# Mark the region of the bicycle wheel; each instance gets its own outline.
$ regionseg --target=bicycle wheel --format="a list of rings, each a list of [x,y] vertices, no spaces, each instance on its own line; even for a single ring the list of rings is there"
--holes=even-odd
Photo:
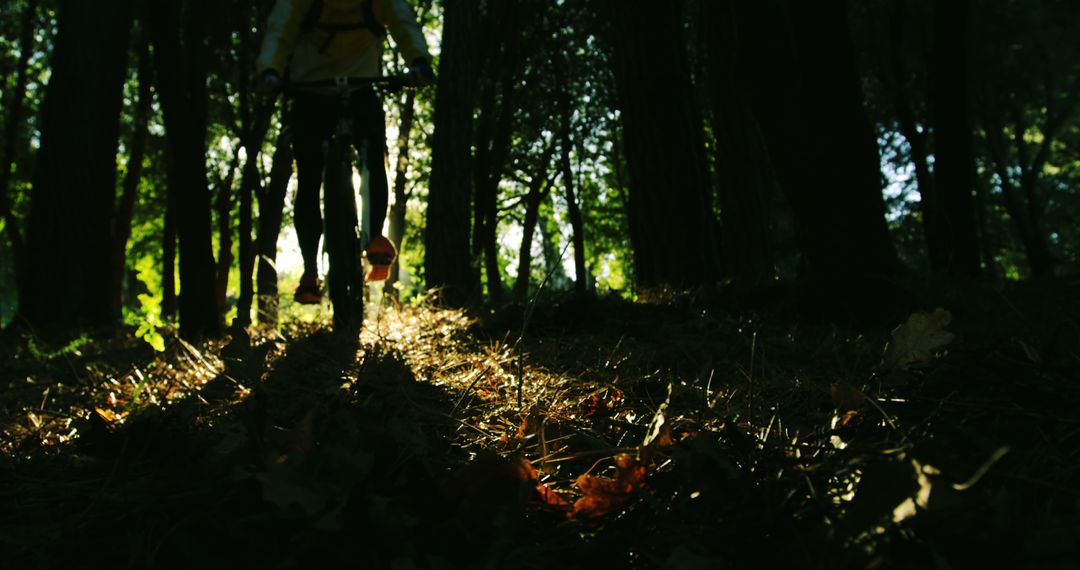
[[[360,255],[360,238],[357,223],[357,207],[352,177],[351,145],[339,135],[335,135],[329,142],[325,164],[324,192],[326,249],[329,257],[329,266],[327,279],[335,329],[350,334],[358,333],[363,323],[364,309],[363,293],[364,285]]]

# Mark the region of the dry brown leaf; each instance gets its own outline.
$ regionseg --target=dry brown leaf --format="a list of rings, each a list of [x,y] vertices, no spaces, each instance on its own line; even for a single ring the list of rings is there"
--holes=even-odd
[[[482,454],[472,462],[457,470],[445,488],[447,495],[480,503],[499,504],[512,503],[521,499],[523,491],[526,506],[542,510],[566,512],[570,507],[565,499],[540,481],[537,472],[530,462],[520,457],[509,460],[495,454]]]
[[[617,474],[616,478],[597,477],[584,474],[577,479],[576,484],[584,495],[574,503],[574,516],[586,520],[597,520],[615,513],[626,505],[643,483],[647,470],[645,465],[629,454],[619,454],[615,459]]]

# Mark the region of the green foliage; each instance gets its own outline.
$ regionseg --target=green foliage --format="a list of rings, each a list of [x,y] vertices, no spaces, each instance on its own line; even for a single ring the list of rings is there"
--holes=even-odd
[[[138,260],[136,264],[137,276],[138,281],[146,288],[147,292],[138,294],[137,298],[139,304],[137,309],[125,311],[124,318],[127,325],[136,326],[135,335],[151,346],[155,351],[160,352],[165,351],[165,340],[160,331],[165,325],[161,316],[161,304],[162,300],[161,283],[161,276],[153,257],[147,256]]]

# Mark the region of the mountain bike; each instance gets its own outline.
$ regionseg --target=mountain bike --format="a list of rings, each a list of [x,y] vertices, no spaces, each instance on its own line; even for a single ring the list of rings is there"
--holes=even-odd
[[[370,175],[367,168],[367,140],[355,141],[357,129],[349,112],[352,95],[362,89],[377,88],[384,91],[399,90],[407,85],[407,78],[398,76],[370,77],[365,78],[340,76],[335,79],[285,83],[284,90],[286,95],[294,95],[316,88],[334,92],[340,99],[337,124],[332,135],[324,143],[323,201],[324,249],[328,256],[327,286],[333,313],[333,330],[348,334],[359,333],[363,323],[365,298],[364,255],[372,239],[370,200]],[[362,206],[358,220],[356,188],[353,183],[353,167],[360,173],[359,199]]]

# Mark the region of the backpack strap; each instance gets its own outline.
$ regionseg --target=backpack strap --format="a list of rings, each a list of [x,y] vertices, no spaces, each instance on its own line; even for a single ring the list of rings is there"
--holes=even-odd
[[[318,25],[322,15],[324,7],[324,0],[314,0],[309,8],[309,9],[301,23],[300,27],[302,31],[306,31],[310,30]]]
[[[313,0],[313,1],[301,24],[301,30],[306,31],[316,28],[328,31],[332,34],[337,32],[367,29],[374,35],[383,39],[387,34],[386,28],[376,18],[373,5],[373,0],[363,0],[362,5],[363,21],[354,23],[338,24],[324,24],[320,22],[324,11],[325,0]]]
[[[373,5],[375,0],[364,0],[363,3],[364,21],[371,32],[377,37],[381,39],[386,37],[387,31],[384,25],[376,18]]]

